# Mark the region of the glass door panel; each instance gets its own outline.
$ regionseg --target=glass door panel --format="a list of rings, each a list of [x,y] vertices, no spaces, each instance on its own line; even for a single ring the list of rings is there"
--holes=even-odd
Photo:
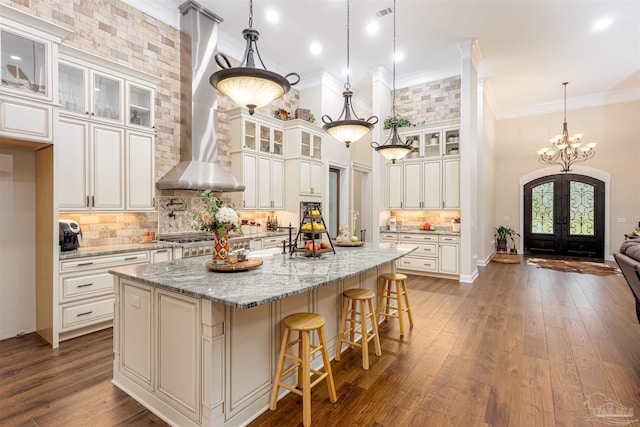
[[[261,152],[266,153],[270,153],[271,145],[271,130],[268,126],[260,125],[260,143],[259,147]]]
[[[82,113],[86,112],[84,88],[85,88],[85,70],[80,68],[73,67],[59,62],[59,89],[58,100],[62,109],[73,112]]]
[[[151,127],[152,101],[152,94],[151,90],[129,84],[129,123],[147,127]]]
[[[320,136],[314,135],[313,138],[313,156],[311,156],[315,159],[321,159],[322,157],[322,139]]]
[[[280,130],[274,129],[273,132],[274,139],[273,142],[273,150],[274,154],[279,155],[283,155],[283,132]]]
[[[569,234],[572,236],[595,236],[594,218],[595,214],[595,187],[587,183],[575,181],[570,181],[569,198]]]
[[[46,45],[42,43],[2,30],[0,33],[0,60],[2,67],[1,82],[3,86],[14,89],[43,95],[47,94],[47,83],[48,79],[47,70]]]
[[[302,131],[301,134],[301,156],[310,157],[311,157],[311,134],[307,132]]]
[[[416,158],[420,158],[421,154],[420,145],[420,134],[416,134],[412,135],[405,135],[401,136],[401,141],[406,142],[410,140],[413,141],[411,147],[411,152],[404,157],[407,159]]]
[[[445,149],[444,154],[451,155],[459,155],[459,145],[460,137],[459,139],[460,134],[459,129],[444,130]]]
[[[424,135],[425,140],[424,143],[424,157],[440,157],[440,132],[429,132]]]
[[[257,127],[256,123],[249,121],[244,121],[244,130],[245,128],[244,137],[244,148],[251,150],[256,150],[256,129]]]
[[[531,189],[531,197],[532,201],[531,212],[531,233],[538,234],[554,234],[554,182],[547,182],[536,186]]]
[[[93,88],[94,108],[93,112],[95,116],[112,120],[121,120],[120,102],[121,86],[120,81],[98,74],[94,74]]]

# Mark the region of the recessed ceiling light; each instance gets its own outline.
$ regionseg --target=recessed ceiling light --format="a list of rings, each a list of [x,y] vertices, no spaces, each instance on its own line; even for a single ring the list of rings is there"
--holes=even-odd
[[[314,42],[310,44],[310,51],[312,54],[317,56],[318,55],[322,52],[322,46],[320,43]]]
[[[267,11],[265,16],[268,22],[275,23],[277,23],[279,20],[279,15],[275,10],[269,9]]]
[[[603,17],[599,19],[594,23],[593,27],[595,31],[602,31],[606,29],[612,25],[613,19],[610,17]]]
[[[14,60],[19,61],[21,60],[21,57],[16,55],[11,55],[10,58]]]
[[[394,58],[395,63],[396,62],[400,62],[404,60],[405,56],[404,52],[402,51],[396,51]]]
[[[367,34],[372,35],[376,34],[379,30],[379,26],[377,22],[373,21],[368,24],[367,23],[366,30]]]

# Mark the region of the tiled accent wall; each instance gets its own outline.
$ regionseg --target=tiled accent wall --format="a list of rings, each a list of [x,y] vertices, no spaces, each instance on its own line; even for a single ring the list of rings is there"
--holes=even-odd
[[[156,90],[155,118],[156,140],[155,174],[157,180],[178,163],[180,155],[180,31],[118,0],[3,0],[9,6],[70,29],[75,32],[63,43],[98,56],[164,78]],[[95,246],[134,243],[147,231],[191,231],[191,224],[178,214],[170,218],[166,205],[172,197],[198,198],[196,191],[159,191],[159,213],[76,213],[60,214],[61,218],[75,219],[82,225],[85,246]],[[218,95],[218,162],[230,171],[230,129],[227,112],[237,107],[228,97]],[[282,108],[293,113],[299,104],[299,92],[292,89],[285,97],[257,111],[272,116],[275,109]]]
[[[60,219],[71,219],[77,221],[81,226],[83,241],[82,245],[88,247],[127,244],[139,242],[144,234],[151,231],[157,232],[157,214],[154,212],[150,213],[128,212],[115,212],[113,213],[72,213],[60,214]]]
[[[426,222],[441,228],[451,227],[452,220],[456,218],[460,218],[460,213],[453,211],[416,211],[391,211],[390,215],[396,217],[397,226],[418,227]]]
[[[400,89],[397,90],[396,103],[396,114],[401,117],[409,119],[412,123],[418,125],[460,118],[461,77],[455,76],[440,80]]]

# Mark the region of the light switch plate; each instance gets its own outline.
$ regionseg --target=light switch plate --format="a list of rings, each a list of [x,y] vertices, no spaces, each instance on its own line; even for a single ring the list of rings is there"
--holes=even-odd
[[[625,218],[617,218],[616,221],[618,223],[626,223],[627,221],[627,219]]]
[[[510,216],[503,216],[502,219],[504,221],[508,221],[510,220]]]

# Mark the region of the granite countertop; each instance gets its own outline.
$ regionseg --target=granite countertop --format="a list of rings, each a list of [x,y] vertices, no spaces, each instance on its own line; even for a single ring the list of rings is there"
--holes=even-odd
[[[282,230],[280,231],[266,231],[257,233],[249,234],[245,234],[241,236],[238,234],[234,234],[230,235],[231,238],[236,237],[248,237],[252,239],[259,238],[264,238],[280,236],[288,236],[289,232],[288,230]],[[292,238],[295,238],[297,230],[292,231]]]
[[[416,246],[410,245],[366,244],[360,247],[336,247],[336,254],[326,253],[317,258],[276,254],[263,257],[264,264],[259,268],[243,272],[224,273],[208,271],[205,264],[209,259],[205,257],[197,257],[152,264],[119,267],[108,271],[122,278],[138,281],[153,286],[239,308],[246,309],[308,291],[373,269],[379,266],[396,260],[415,250]]]
[[[81,247],[75,250],[69,251],[60,251],[59,259],[64,260],[87,257],[110,255],[114,254],[130,252],[135,252],[167,248],[173,247],[175,245],[164,242],[154,242],[152,243],[141,243],[105,246],[85,247]]]

